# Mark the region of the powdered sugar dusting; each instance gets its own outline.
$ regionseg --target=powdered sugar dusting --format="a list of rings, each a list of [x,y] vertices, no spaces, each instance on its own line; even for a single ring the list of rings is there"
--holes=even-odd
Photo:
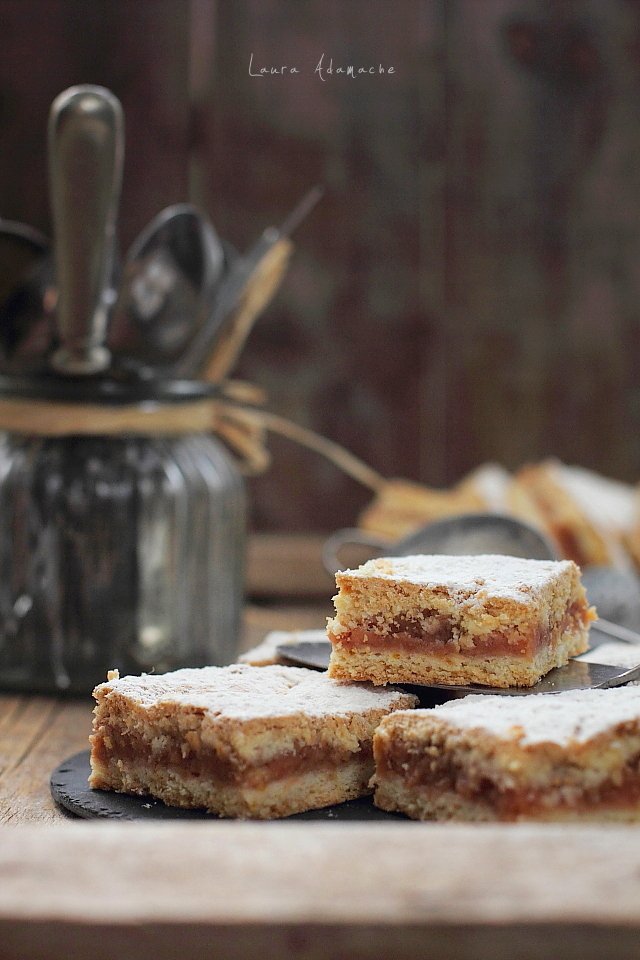
[[[456,727],[482,729],[494,736],[506,740],[519,739],[522,744],[532,744],[548,742],[566,745],[572,742],[584,742],[625,722],[640,722],[640,686],[626,686],[607,690],[594,689],[571,691],[553,694],[537,694],[525,697],[474,695],[448,702],[429,711]]]
[[[380,689],[366,683],[346,684],[331,679],[325,674],[303,668],[276,665],[259,667],[240,664],[224,667],[208,667],[197,669],[184,669],[161,675],[130,676],[104,683],[97,690],[115,691],[147,707],[170,703],[201,709],[229,718],[244,720],[266,717],[343,715],[374,709],[389,709],[400,704],[408,705],[406,693],[395,688]]]
[[[424,586],[435,587],[441,586],[447,590],[481,594],[486,597],[504,597],[525,601],[549,583],[576,567],[571,561],[542,561],[499,555],[456,556],[439,555],[414,555],[416,556],[378,558],[367,562],[356,570],[348,570],[344,572],[346,576],[365,579],[373,577]]]

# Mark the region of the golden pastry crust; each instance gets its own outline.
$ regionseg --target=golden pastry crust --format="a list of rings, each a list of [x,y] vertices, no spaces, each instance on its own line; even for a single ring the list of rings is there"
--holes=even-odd
[[[587,602],[577,566],[571,562],[536,561],[496,556],[455,557],[447,556],[383,558],[366,563],[357,570],[340,572],[335,576],[339,591],[335,599],[336,615],[327,625],[332,648],[329,676],[341,679],[368,680],[374,683],[478,683],[492,686],[533,685],[542,675],[588,648],[588,624],[595,615]]]
[[[476,696],[450,702],[434,709],[399,713],[382,721],[374,739],[376,804],[383,809],[401,811],[416,819],[459,820],[640,820],[640,772],[636,761],[640,748],[640,687],[626,687],[609,690],[585,690],[520,698]]]
[[[366,794],[373,767],[371,748],[373,733],[380,720],[391,711],[416,706],[416,698],[400,690],[378,691],[371,687],[340,684],[317,672],[294,667],[233,665],[229,667],[179,670],[172,674],[115,679],[96,687],[90,783],[94,788],[144,794],[149,793],[171,805],[203,808],[222,816],[264,818],[284,816]]]

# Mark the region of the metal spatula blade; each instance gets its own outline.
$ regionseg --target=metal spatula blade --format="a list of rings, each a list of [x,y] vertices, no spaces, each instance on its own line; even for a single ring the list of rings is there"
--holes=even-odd
[[[304,666],[324,671],[328,669],[331,650],[331,646],[328,640],[293,643],[286,643],[275,648],[279,657],[288,660],[297,665]]]
[[[531,687],[524,688],[520,687],[503,688],[475,685],[429,684],[429,689],[436,689],[449,692],[453,695],[470,694],[526,695],[541,693],[554,693],[571,690],[594,688],[608,688],[618,686],[640,678],[640,664],[632,669],[571,659],[567,665],[551,671],[537,683]],[[328,669],[331,646],[329,640],[286,644],[277,647],[278,656],[296,665],[322,670]]]

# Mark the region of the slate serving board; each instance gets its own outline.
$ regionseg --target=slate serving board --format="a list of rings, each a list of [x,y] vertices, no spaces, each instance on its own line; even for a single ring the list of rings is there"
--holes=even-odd
[[[53,772],[50,779],[51,794],[56,803],[69,812],[84,819],[153,820],[207,820],[220,821],[218,817],[203,810],[187,810],[168,806],[152,797],[127,795],[91,789],[87,783],[90,772],[89,750],[73,755],[59,765]],[[393,821],[406,821],[403,816],[382,811],[374,806],[370,797],[366,797],[321,809],[304,812],[284,819],[288,821],[309,820],[316,821],[331,820],[347,822],[380,820]]]

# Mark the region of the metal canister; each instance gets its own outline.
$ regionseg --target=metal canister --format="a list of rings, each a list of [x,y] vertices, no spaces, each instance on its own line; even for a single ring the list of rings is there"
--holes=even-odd
[[[214,438],[202,435],[174,437],[33,437],[5,434],[0,436],[0,688],[17,690],[88,691],[112,668],[135,673],[230,662],[235,654],[241,609],[245,503],[242,480],[225,448]]]

